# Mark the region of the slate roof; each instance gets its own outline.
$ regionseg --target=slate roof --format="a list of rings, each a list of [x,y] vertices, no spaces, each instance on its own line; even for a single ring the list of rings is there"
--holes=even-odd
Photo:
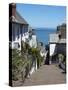
[[[24,18],[16,11],[16,17],[12,16],[10,18],[11,21],[22,24],[28,24]]]
[[[49,42],[52,43],[57,43],[59,40],[58,34],[50,34],[50,38]]]
[[[50,34],[50,38],[49,43],[66,43],[66,39],[59,39],[58,35],[60,34]]]
[[[24,18],[16,11],[16,18],[18,22],[24,24],[28,24]]]

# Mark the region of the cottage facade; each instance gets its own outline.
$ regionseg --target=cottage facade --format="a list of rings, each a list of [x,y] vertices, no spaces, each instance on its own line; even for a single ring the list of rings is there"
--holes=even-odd
[[[20,16],[21,15],[17,12],[16,8],[16,4],[12,3],[14,4],[10,4],[9,7],[9,24],[11,24],[11,28],[9,28],[9,32],[10,42],[12,42],[12,48],[16,48],[20,50],[21,50],[21,43],[22,39],[25,43],[26,38],[28,38],[28,28],[29,24],[26,22],[24,18]]]
[[[13,4],[9,4],[9,38],[10,46],[13,50],[14,49],[22,50],[22,46],[21,48],[22,43],[20,42],[24,41],[22,42],[27,42],[30,46],[32,48],[36,48],[37,46],[37,44],[36,35],[32,33],[32,28],[30,29],[29,25],[24,18],[20,15],[16,9],[16,4],[12,3]],[[34,62],[34,60],[32,61],[33,63],[30,73],[31,75],[36,69],[37,71],[37,62]],[[30,33],[29,32],[31,29],[31,36],[30,38]]]
[[[55,59],[51,58],[56,55],[61,53],[62,54],[66,56],[66,25],[64,24],[60,25],[62,26],[57,27],[57,29],[56,33],[50,34],[49,46],[50,50],[49,52],[50,56],[50,64],[53,62],[57,62],[55,60],[57,59],[53,58]]]

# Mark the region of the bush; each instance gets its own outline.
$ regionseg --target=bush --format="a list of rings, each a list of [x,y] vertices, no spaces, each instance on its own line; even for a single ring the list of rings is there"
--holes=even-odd
[[[28,74],[30,69],[30,70],[33,64],[33,58],[34,58],[34,61],[36,63],[36,60],[37,60],[37,67],[39,68],[41,64],[42,61],[42,57],[40,56],[40,50],[38,48],[32,48],[27,43],[22,43],[22,50],[21,51],[14,49],[12,50],[12,78],[13,80],[17,80],[21,78],[19,76],[21,76],[21,73],[23,73],[25,76],[24,77],[27,77]],[[25,70],[25,75],[24,73],[23,70]],[[11,62],[10,63],[11,63]],[[23,76],[22,76],[23,77]]]
[[[64,58],[64,55],[62,54],[58,54],[59,63],[63,62]]]
[[[61,64],[65,66],[65,69],[64,69],[66,73],[66,56],[62,54],[60,54],[58,55],[59,61],[59,66],[62,68]]]
[[[21,56],[21,54],[18,50],[14,49],[12,51],[12,79],[14,80],[18,80],[18,76],[20,71],[21,71],[22,65],[23,67],[24,62]]]
[[[41,58],[40,52],[38,48],[32,48],[31,50],[33,57],[34,55],[35,60],[37,60],[37,67],[39,68],[41,64],[42,60],[42,56]]]

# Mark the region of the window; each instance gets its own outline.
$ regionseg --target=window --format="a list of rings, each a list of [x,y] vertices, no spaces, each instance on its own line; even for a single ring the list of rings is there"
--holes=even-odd
[[[20,32],[19,34],[20,26],[19,25],[15,25],[17,26],[17,39],[19,39],[19,36]]]
[[[21,32],[23,37],[23,33],[24,34],[28,31],[28,27],[26,25],[22,25],[22,30],[21,28],[22,31]]]
[[[15,24],[12,24],[12,41],[15,41]]]
[[[26,25],[24,25],[24,32],[25,34],[28,30],[28,26]]]
[[[22,25],[20,25],[20,33],[22,36]]]
[[[16,38],[19,39],[20,31],[20,25],[15,23],[13,23],[12,26],[12,39],[14,42]]]
[[[24,26],[22,26],[22,37],[24,33]]]

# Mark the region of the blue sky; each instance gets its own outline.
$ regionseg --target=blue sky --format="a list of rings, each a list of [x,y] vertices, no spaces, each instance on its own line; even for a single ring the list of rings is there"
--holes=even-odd
[[[15,4],[18,6],[16,7],[18,12],[20,13],[23,18],[25,18],[25,20],[29,23],[31,27],[44,27],[47,28],[45,27],[50,28],[56,28],[56,26],[66,22],[66,7],[64,6],[53,6],[43,5],[39,5],[25,4]]]

